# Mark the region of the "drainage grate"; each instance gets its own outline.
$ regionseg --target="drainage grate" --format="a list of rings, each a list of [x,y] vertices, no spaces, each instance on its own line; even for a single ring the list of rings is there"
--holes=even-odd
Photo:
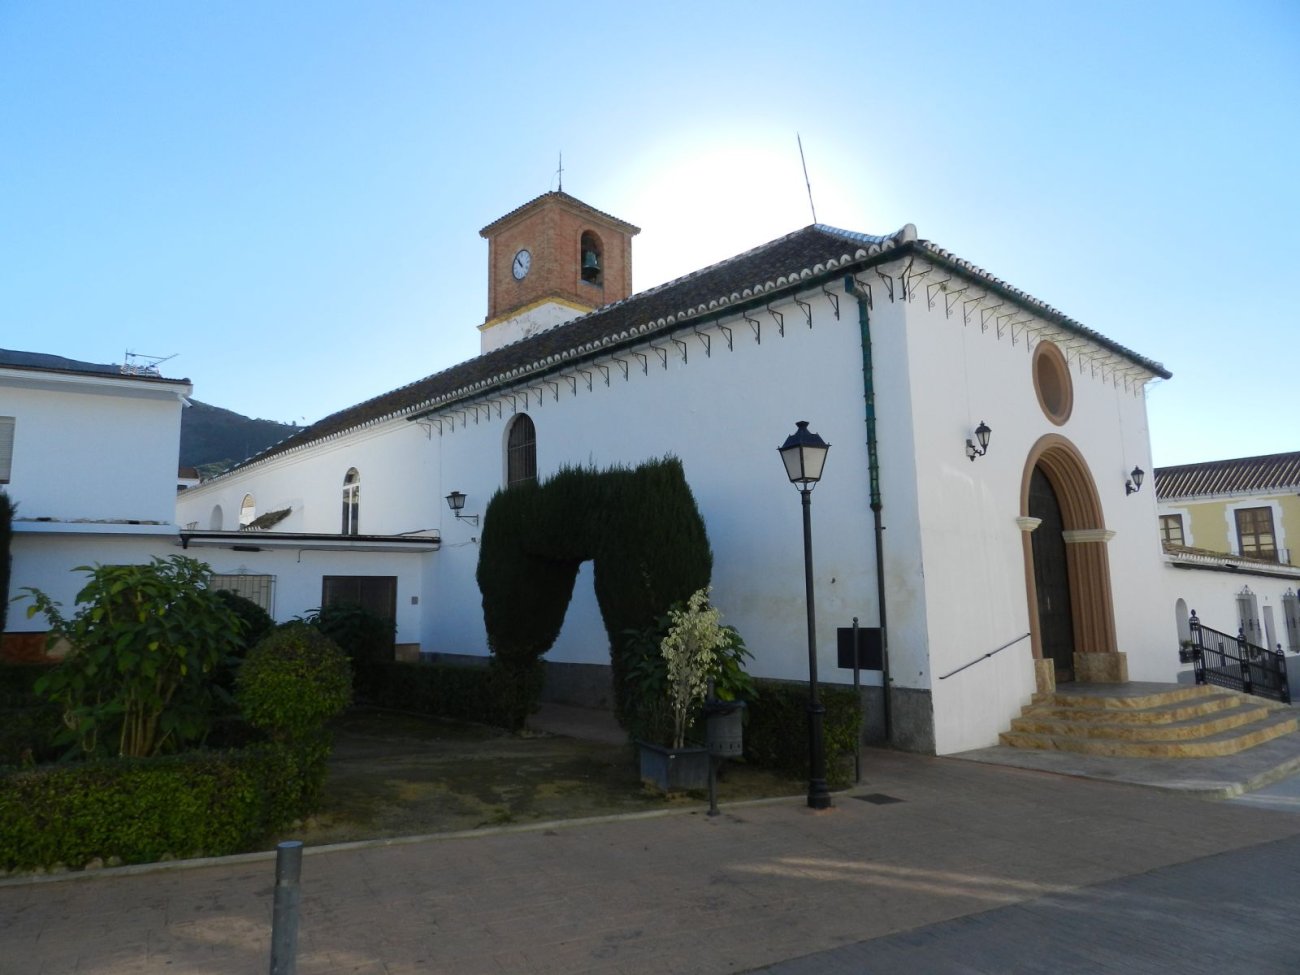
[[[884,794],[875,793],[877,794],[871,794],[854,796],[853,798],[863,801],[878,805],[882,805],[903,802],[904,800]]]

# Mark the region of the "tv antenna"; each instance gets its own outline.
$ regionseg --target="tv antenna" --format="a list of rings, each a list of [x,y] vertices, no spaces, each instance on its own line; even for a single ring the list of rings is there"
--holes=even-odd
[[[801,140],[798,131],[796,134],[803,171],[805,179],[810,207],[812,214],[813,224],[817,223],[815,208],[810,182],[808,176],[807,167]]]
[[[176,353],[166,356],[154,356],[136,353],[126,349],[124,356],[124,363],[121,370],[123,374],[129,375],[161,377],[159,366],[163,363],[177,357]]]

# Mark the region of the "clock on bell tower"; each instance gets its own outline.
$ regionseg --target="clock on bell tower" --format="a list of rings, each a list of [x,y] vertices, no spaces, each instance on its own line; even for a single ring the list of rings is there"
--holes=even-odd
[[[489,243],[488,314],[480,328],[482,352],[487,352],[570,320],[631,295],[631,240],[640,230],[559,190],[543,194],[483,228],[480,233]]]

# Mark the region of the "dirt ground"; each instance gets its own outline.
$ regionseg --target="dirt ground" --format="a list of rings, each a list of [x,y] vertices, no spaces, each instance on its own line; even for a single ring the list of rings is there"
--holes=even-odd
[[[320,810],[294,835],[311,845],[645,811],[689,803],[707,807],[706,795],[668,799],[642,788],[633,747],[586,741],[550,734],[511,735],[498,729],[467,725],[397,712],[358,710],[345,715],[337,724],[336,743]],[[802,794],[807,783],[728,761],[719,784],[719,805],[741,799]]]

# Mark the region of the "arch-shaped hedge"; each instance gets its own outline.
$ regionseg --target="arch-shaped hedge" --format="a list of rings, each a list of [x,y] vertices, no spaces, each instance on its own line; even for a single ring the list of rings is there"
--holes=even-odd
[[[520,727],[541,694],[542,658],[559,634],[580,564],[594,561],[594,588],[610,644],[615,700],[620,719],[626,725],[628,701],[623,650],[626,630],[646,628],[670,606],[709,584],[713,560],[706,529],[678,459],[664,458],[629,469],[565,468],[541,484],[524,484],[496,493],[486,509],[477,571],[498,699],[514,727]]]

